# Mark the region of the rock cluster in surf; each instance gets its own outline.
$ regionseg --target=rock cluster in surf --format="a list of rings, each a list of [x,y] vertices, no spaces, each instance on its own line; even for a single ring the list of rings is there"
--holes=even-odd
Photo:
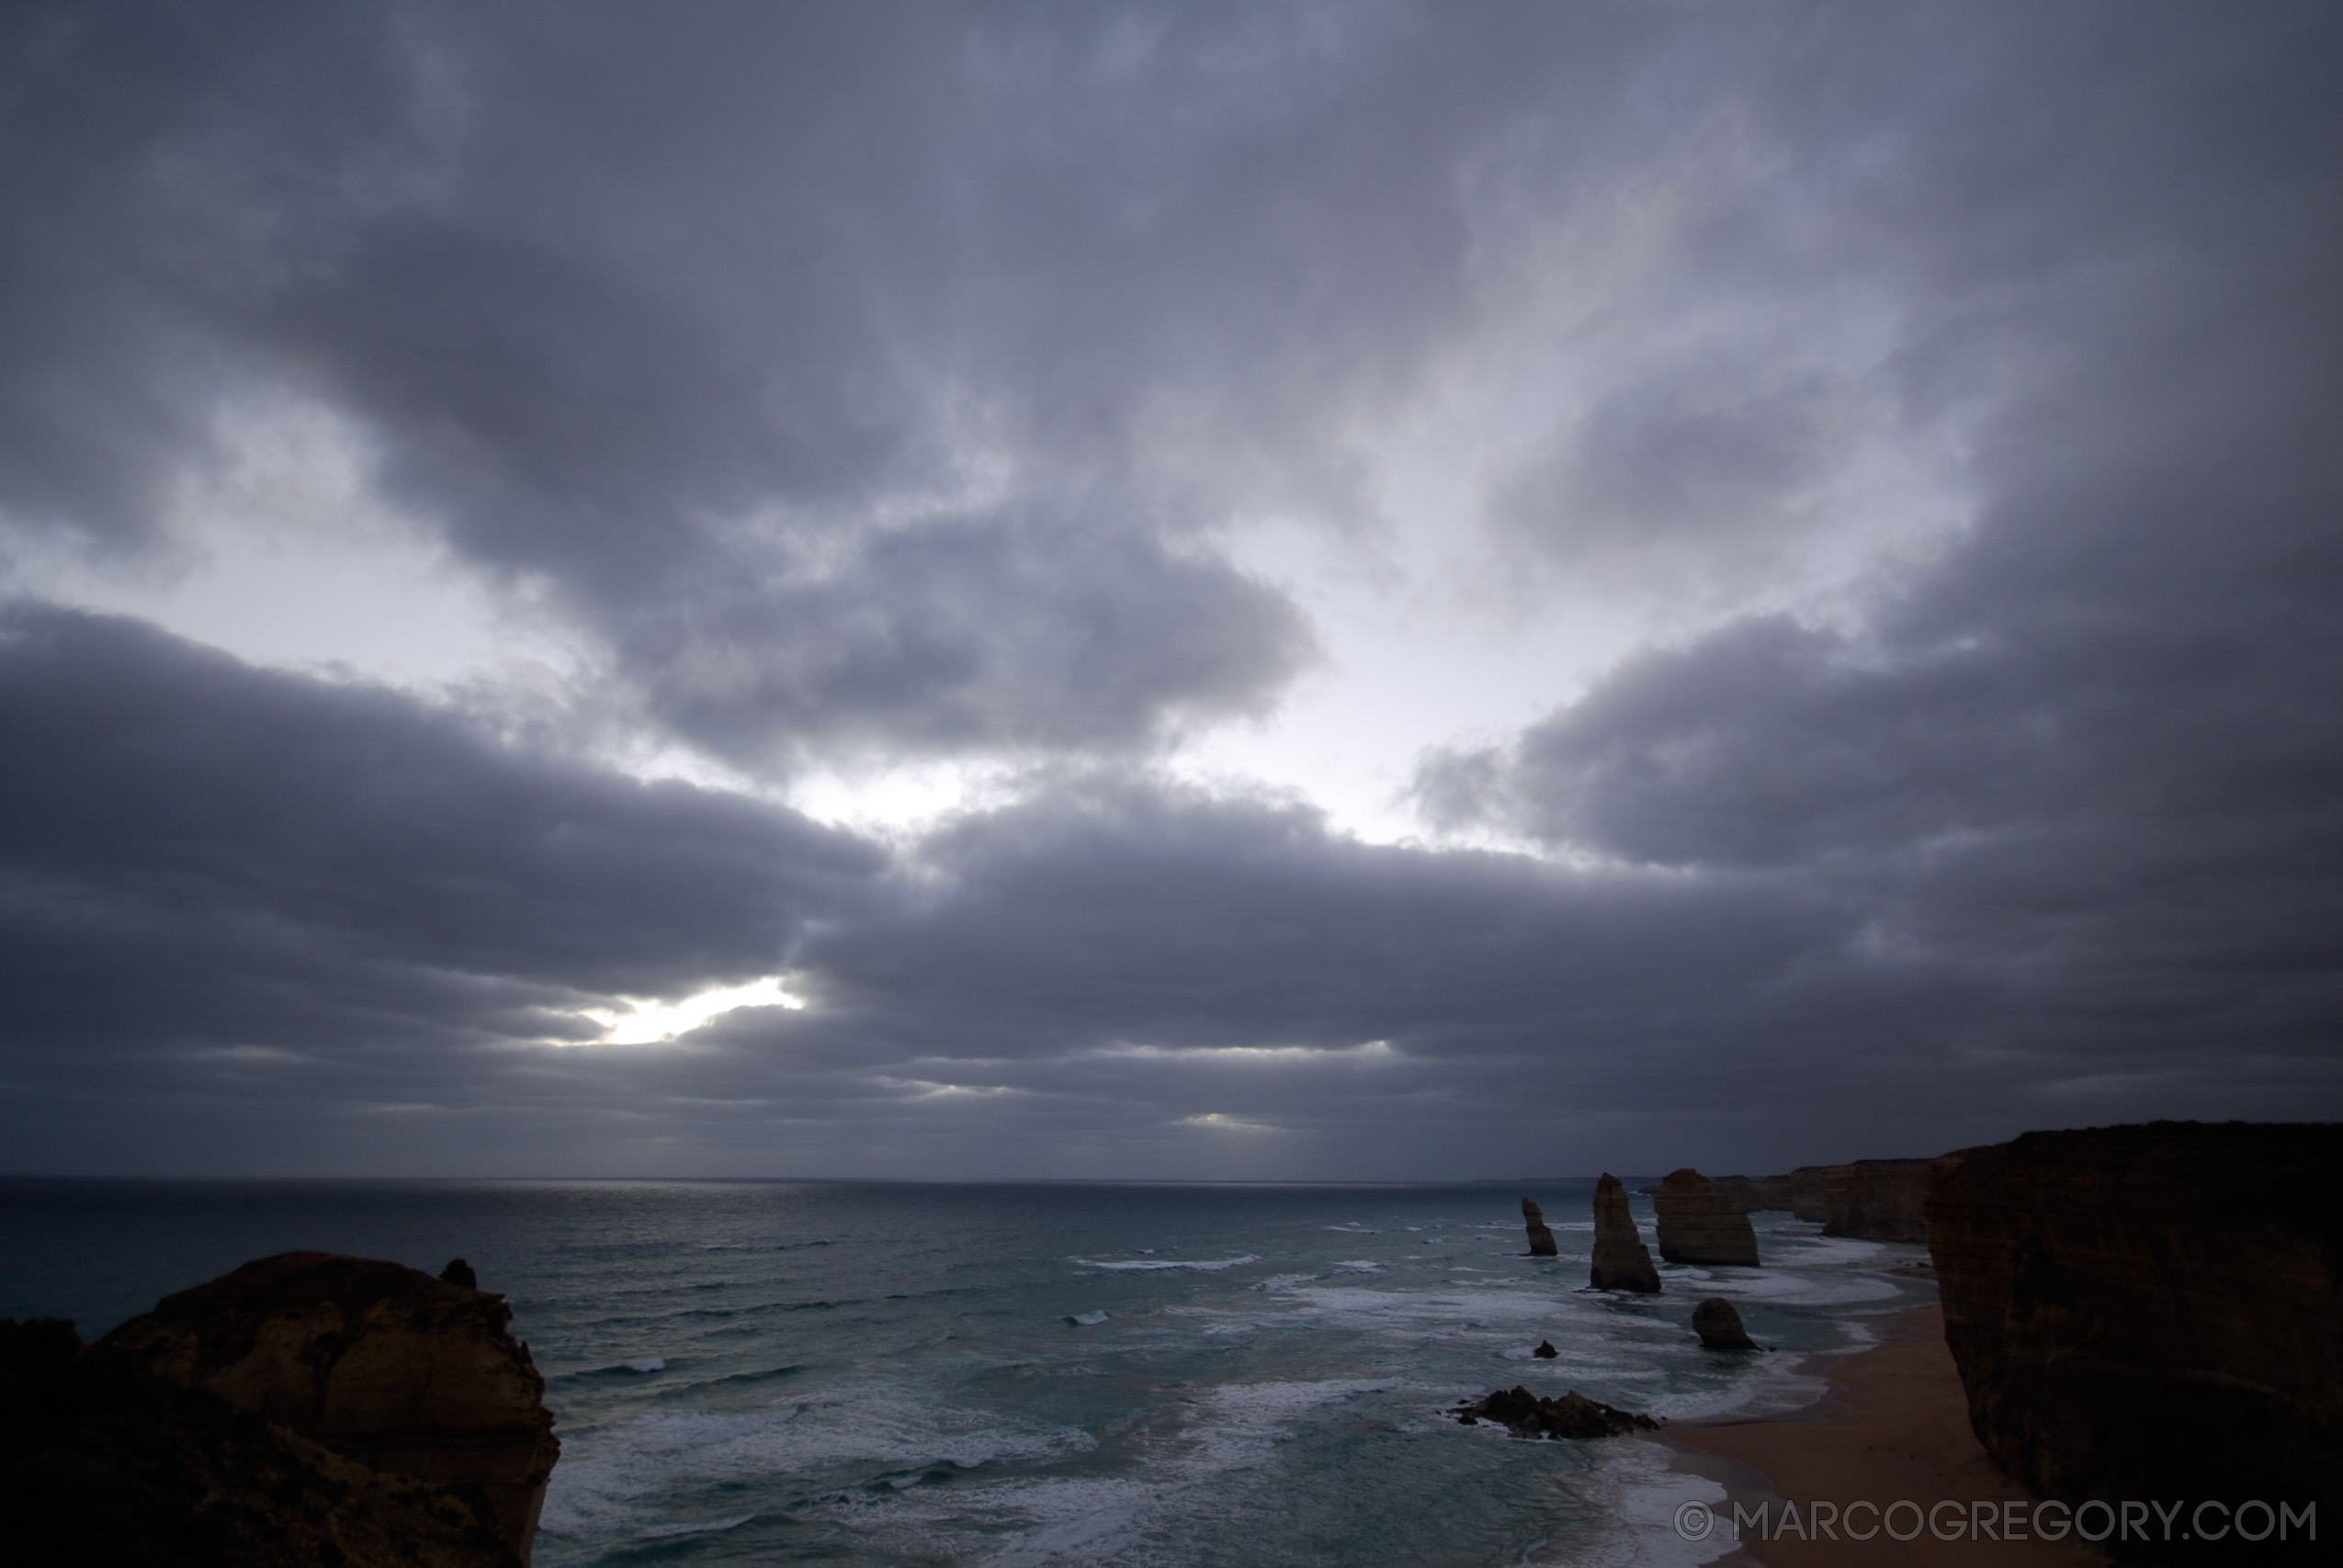
[[[1463,1403],[1452,1412],[1461,1425],[1475,1425],[1484,1419],[1501,1425],[1526,1438],[1588,1439],[1657,1429],[1660,1424],[1650,1416],[1620,1410],[1571,1391],[1560,1398],[1540,1398],[1518,1384],[1512,1390],[1497,1390],[1479,1401]]]
[[[1618,1178],[1605,1171],[1598,1180],[1593,1201],[1595,1236],[1590,1280],[1591,1288],[1654,1293],[1661,1289],[1658,1274],[1635,1223],[1625,1189]]]
[[[1753,1228],[1747,1213],[1728,1200],[1707,1178],[1690,1167],[1675,1170],[1664,1178],[1655,1197],[1659,1252],[1664,1260],[1692,1265],[1758,1266],[1760,1259]]]

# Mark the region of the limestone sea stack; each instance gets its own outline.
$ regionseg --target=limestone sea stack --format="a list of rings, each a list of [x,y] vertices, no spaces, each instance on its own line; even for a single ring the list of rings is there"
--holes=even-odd
[[[1606,1171],[1598,1180],[1593,1201],[1595,1238],[1590,1281],[1592,1288],[1654,1293],[1661,1289],[1656,1269],[1636,1228],[1623,1182]]]
[[[394,1263],[311,1251],[261,1258],[211,1282],[165,1298],[150,1313],[123,1324],[100,1343],[173,1382],[210,1391],[230,1404],[373,1470],[466,1489],[477,1487],[494,1515],[498,1533],[520,1562],[527,1563],[546,1487],[560,1450],[543,1399],[544,1381],[507,1327],[512,1314],[502,1296],[444,1281]]]
[[[1552,1257],[1559,1255],[1554,1234],[1544,1221],[1540,1205],[1526,1196],[1522,1199],[1522,1207],[1525,1222],[1531,1257]]]
[[[2163,1123],[2038,1133],[1948,1159],[1928,1210],[1928,1234],[1941,1291],[1948,1338],[1977,1437],[2001,1467],[2041,1496],[2062,1499],[2221,1501],[2192,1524],[2202,1529],[2243,1516],[2250,1532],[2265,1529],[2260,1511],[2238,1508],[2248,1500],[2301,1510],[2314,1504],[2327,1552],[2343,1513],[2343,1124]],[[2316,1559],[2298,1521],[2282,1552],[2278,1536],[2245,1548],[2173,1548],[2213,1561]]]
[[[1921,1243],[1927,1239],[1925,1211],[1934,1178],[1934,1162],[1929,1159],[1871,1159],[1823,1168],[1824,1235],[1896,1242]]]
[[[1733,1203],[1709,1179],[1692,1168],[1681,1168],[1664,1178],[1655,1200],[1660,1255],[1664,1260],[1686,1264],[1758,1266],[1760,1260],[1753,1230],[1746,1213]]]
[[[1721,1297],[1711,1297],[1700,1303],[1692,1314],[1692,1325],[1704,1348],[1729,1351],[1752,1350],[1759,1348],[1749,1337],[1736,1309],[1730,1302]]]

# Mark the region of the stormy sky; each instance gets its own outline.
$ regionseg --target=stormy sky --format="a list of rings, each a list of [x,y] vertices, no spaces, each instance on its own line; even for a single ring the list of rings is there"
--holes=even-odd
[[[1940,1151],[2046,1125],[2343,1113],[2343,14],[2331,5],[1536,4],[19,4],[0,29],[0,1167],[40,1173],[1441,1179],[1789,1165]]]

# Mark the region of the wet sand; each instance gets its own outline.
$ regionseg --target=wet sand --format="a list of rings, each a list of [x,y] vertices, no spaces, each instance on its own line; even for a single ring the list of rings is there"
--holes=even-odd
[[[1675,1451],[1677,1466],[1726,1485],[1733,1500],[1718,1506],[1715,1542],[1726,1546],[1727,1568],[1872,1564],[2103,1568],[2107,1556],[2070,1535],[2061,1540],[1975,1539],[1978,1505],[1991,1505],[1995,1535],[2002,1535],[2003,1508],[2031,1517],[2030,1495],[1994,1465],[1970,1429],[1963,1390],[1944,1339],[1941,1310],[1931,1305],[1885,1319],[1887,1341],[1867,1351],[1817,1361],[1811,1370],[1829,1379],[1830,1394],[1808,1410],[1769,1419],[1672,1426],[1660,1439]],[[1897,1542],[1883,1529],[1868,1540],[1821,1538],[1812,1525],[1814,1503],[1836,1504],[1842,1520],[1850,1505],[1865,1500],[1883,1510],[1900,1498],[1927,1510],[1947,1498],[1960,1503],[1959,1540],[1942,1540],[1909,1510],[1896,1510],[1893,1529],[1917,1538]],[[1769,1538],[1728,1545],[1734,1502],[1749,1510],[1767,1504]],[[1804,1539],[1781,1533],[1784,1503],[1794,1505]],[[1942,1533],[1953,1533],[1956,1515],[1949,1506],[1936,1516]],[[1858,1511],[1852,1528],[1869,1529],[1874,1517]]]

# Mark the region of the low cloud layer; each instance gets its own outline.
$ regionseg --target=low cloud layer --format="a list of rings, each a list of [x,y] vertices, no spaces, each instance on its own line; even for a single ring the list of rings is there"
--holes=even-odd
[[[1541,7],[447,6],[417,3],[293,13],[17,6],[0,30],[0,1122],[21,1169],[1446,1177],[1923,1154],[2034,1126],[2179,1115],[2337,1116],[2343,883],[2343,211],[2331,10],[2086,6],[1979,19],[1928,6]],[[409,531],[469,588],[539,617],[575,654],[555,695],[394,689],[361,668],[266,669],[133,619],[68,606],[47,571],[165,579],[192,544],[188,495],[291,420],[343,433],[352,494],[320,501]],[[1461,625],[1623,627],[1600,669],[1509,669],[1504,727],[1432,736],[1407,796],[1421,837],[1370,843],[1331,823],[1311,778],[1200,777],[1182,748],[1213,734],[1272,733],[1342,665],[1313,604],[1410,570]],[[912,829],[848,832],[775,804],[818,770],[985,769],[990,790]],[[803,1008],[749,1007],[657,1044],[598,1044],[598,1011],[778,976]],[[1264,528],[1313,542],[1280,577],[1244,565]],[[1389,617],[1381,668],[1443,668]],[[643,781],[608,758],[666,756],[704,784]]]

